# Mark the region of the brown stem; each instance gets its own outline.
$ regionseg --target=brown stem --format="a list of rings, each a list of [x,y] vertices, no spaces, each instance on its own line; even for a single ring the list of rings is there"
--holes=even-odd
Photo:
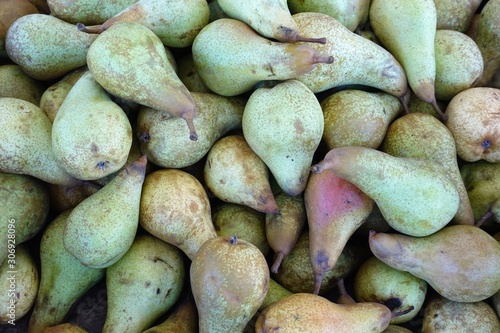
[[[314,294],[318,295],[319,294],[322,283],[323,277],[323,273],[315,273],[314,276],[314,280],[315,280],[314,284],[314,288],[313,293]]]
[[[348,294],[345,288],[344,278],[340,278],[337,282],[337,286],[339,291],[339,297],[337,301],[338,304],[354,304],[356,303],[352,297]]]
[[[443,122],[445,122],[448,118],[448,116],[444,113],[441,110],[437,103],[435,97],[431,103],[434,108],[440,116]]]
[[[86,33],[99,34],[105,30],[105,29],[103,25],[99,25],[87,26],[82,23],[77,23],[76,25],[79,31],[86,32]]]
[[[286,255],[282,252],[277,252],[275,260],[271,268],[272,273],[276,274],[277,273],[282,261],[285,256]]]
[[[321,38],[310,38],[299,35],[295,35],[295,42],[308,42],[315,43],[326,44],[327,41],[325,37]]]
[[[410,306],[406,309],[398,312],[391,312],[391,318],[393,318],[401,316],[406,314],[414,310],[414,305]]]
[[[476,222],[475,226],[480,228],[484,222],[490,218],[493,214],[493,212],[491,208],[489,208],[485,214]]]

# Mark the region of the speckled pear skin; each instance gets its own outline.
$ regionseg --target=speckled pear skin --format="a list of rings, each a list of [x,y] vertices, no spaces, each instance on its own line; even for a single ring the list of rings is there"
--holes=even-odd
[[[393,233],[381,233],[371,232],[369,238],[369,245],[373,254],[382,261],[393,268],[406,271],[424,280],[441,295],[450,300],[460,302],[475,302],[487,299],[500,289],[500,243],[484,230],[475,226],[465,225],[450,225],[429,236],[423,237],[415,237]]]
[[[50,4],[50,12],[55,16],[61,18],[61,19],[74,25],[78,23],[91,24],[100,24],[111,17],[115,15],[119,12],[137,1],[138,0],[117,0],[111,1],[89,0],[75,0],[68,2],[65,0],[51,0],[47,2]]]
[[[317,63],[331,63],[335,60],[328,54],[320,54],[308,46],[289,43],[279,43],[261,36],[246,24],[238,20],[229,18],[222,18],[207,24],[200,32],[195,39],[192,46],[192,56],[198,73],[205,84],[211,91],[224,96],[236,96],[249,91],[261,81],[292,79],[313,69]]]
[[[197,113],[197,107],[190,93],[179,78],[168,59],[165,47],[157,35],[147,27],[135,22],[117,22],[101,33],[97,37],[88,50],[86,59],[88,67],[95,79],[107,92],[120,98],[166,112],[174,116],[180,117],[186,121],[187,125],[185,132],[192,140],[197,140],[196,131],[192,122]]]
[[[483,0],[472,0],[470,1],[436,1],[437,24],[436,29],[439,30],[453,30],[465,33],[469,27],[478,8]]]
[[[287,80],[269,88],[263,87],[256,89],[251,95],[246,103],[242,121],[243,134],[252,150],[266,163],[281,189],[286,193],[293,196],[297,195],[304,191],[309,175],[309,170],[315,152],[321,140],[324,128],[324,117],[319,101],[311,90],[302,82],[295,80]]]
[[[497,42],[500,37],[500,1],[496,0],[491,0],[486,3],[481,11],[477,26],[477,31],[474,40],[481,51],[483,59],[484,65],[483,75],[477,83],[477,86],[487,86],[491,81],[496,73],[500,68],[500,43]]]
[[[313,36],[320,33],[325,35],[327,41],[326,44],[298,42],[299,44],[313,48],[318,53],[331,55],[335,60],[330,64],[317,64],[315,68],[307,73],[300,75],[297,79],[307,85],[312,91],[316,93],[344,85],[357,84],[376,88],[400,98],[404,96],[408,89],[407,79],[403,68],[393,55],[379,45],[349,30],[339,22],[327,14],[308,12],[303,12],[292,15],[305,36]]]
[[[30,318],[28,332],[31,333],[41,333],[49,327],[61,324],[75,302],[93,286],[103,279],[105,275],[105,269],[100,269],[90,268],[84,265],[64,248],[63,239],[65,224],[72,210],[70,209],[58,215],[54,220],[49,223],[42,236],[40,246],[40,254],[41,270],[39,290],[32,314]]]
[[[118,261],[127,251],[133,243],[139,223],[139,209],[142,187],[144,181],[147,159],[143,156],[131,163],[102,188],[98,191],[85,199],[74,208],[67,220],[64,232],[64,248],[83,264],[89,267],[100,268],[106,268]]]
[[[162,322],[157,325],[150,328],[142,333],[168,333],[172,332],[185,333],[198,333],[198,314],[195,302],[192,296],[192,293],[188,292],[184,297],[179,300],[172,312],[165,321]]]
[[[8,30],[5,41],[6,52],[11,60],[21,66],[26,73],[37,80],[52,80],[63,76],[72,70],[85,65],[87,52],[90,46],[96,40],[96,35],[92,35],[81,32],[72,24],[50,15],[38,13],[23,16],[14,22]]]
[[[452,220],[458,209],[460,199],[454,183],[442,169],[441,165],[429,160],[414,158],[396,157],[375,149],[363,147],[339,147],[331,150],[326,154],[324,160],[310,167],[314,173],[329,169],[341,177],[354,184],[375,201],[385,219],[392,228],[407,235],[419,237],[429,235],[441,229]]]

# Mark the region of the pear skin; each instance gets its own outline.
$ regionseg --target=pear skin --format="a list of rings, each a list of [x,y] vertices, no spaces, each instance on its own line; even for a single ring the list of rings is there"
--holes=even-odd
[[[172,332],[183,333],[198,333],[198,314],[195,302],[190,290],[186,295],[179,300],[172,312],[163,322],[144,331],[143,333],[168,333]]]
[[[500,2],[495,0],[490,0],[485,3],[477,19],[476,31],[473,38],[480,50],[483,58],[484,67],[482,75],[477,84],[478,87],[488,86],[494,80],[495,74],[500,68],[500,47],[498,40],[500,37]]]
[[[85,329],[75,324],[71,323],[64,323],[57,325],[48,328],[43,332],[46,333],[87,333],[89,332]]]
[[[43,2],[48,2],[49,12],[53,15],[69,23],[76,24],[80,22],[87,24],[100,24],[118,13],[137,1],[138,0],[117,0],[109,2],[107,1],[103,2],[99,0],[75,0],[68,3],[66,0],[46,0]],[[41,0],[29,0],[37,2]]]
[[[304,195],[304,199],[307,216],[309,235],[309,249],[312,268],[315,279],[314,294],[319,294],[324,273],[333,269],[345,246],[353,234],[369,215],[373,208],[373,200],[361,191],[358,187],[346,180],[341,178],[330,170],[326,170],[317,174],[311,174]]]
[[[352,183],[373,199],[390,226],[400,232],[412,236],[427,236],[441,229],[452,220],[458,210],[460,198],[454,183],[442,169],[441,165],[429,160],[414,158],[396,157],[375,149],[363,147],[339,147],[331,150],[326,154],[324,160],[312,166],[311,170],[316,173],[329,169],[342,178]]]
[[[441,295],[452,301],[463,302],[477,302],[491,297],[500,287],[500,244],[487,232],[475,226],[465,225],[449,225],[429,236],[421,237],[414,237],[401,234],[372,232],[369,237],[369,245],[372,252],[375,256],[388,265],[396,269],[408,272],[415,276],[424,280]]]
[[[483,0],[460,1],[447,0],[443,1],[435,1],[437,18],[437,23],[436,30],[452,30],[464,33],[469,27],[477,10],[481,4]]]
[[[10,97],[22,99],[37,105],[39,105],[41,97],[45,89],[45,83],[42,82],[33,78],[24,72],[20,65],[13,64],[0,65],[0,97]],[[18,1],[28,1],[26,0],[15,0]]]
[[[270,277],[268,290],[261,306],[259,309],[260,312],[270,305],[284,298],[293,294],[292,292],[285,288],[273,279],[271,278]]]
[[[2,58],[7,57],[5,46],[5,38],[7,31],[13,22],[19,18],[25,15],[32,14],[40,12],[37,7],[33,5],[30,1],[24,0],[6,0],[2,1],[0,9],[0,21],[2,22],[2,26],[0,28],[0,57]]]

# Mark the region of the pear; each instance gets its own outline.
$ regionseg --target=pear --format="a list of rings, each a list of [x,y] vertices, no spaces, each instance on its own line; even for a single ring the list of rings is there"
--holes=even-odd
[[[430,333],[445,332],[479,332],[483,333],[496,332],[500,332],[500,320],[491,306],[486,301],[468,302],[457,302],[449,300],[443,297],[434,297],[427,302],[425,308],[422,321],[422,331]]]
[[[74,208],[66,222],[64,233],[64,248],[83,264],[89,267],[100,268],[106,268],[118,261],[128,250],[134,241],[139,221],[139,209],[142,187],[145,178],[146,156],[142,157],[131,163],[114,178],[97,192],[84,200]]]
[[[436,64],[435,55],[435,39],[437,19],[436,7],[434,0],[413,1],[409,0],[372,0],[370,7],[369,18],[372,28],[381,44],[397,59],[404,69],[410,88],[422,100],[433,105],[442,118],[446,118],[436,102],[435,89]]]
[[[87,52],[90,46],[96,40],[96,35],[92,35],[81,32],[75,29],[74,25],[51,15],[38,13],[23,16],[13,22],[8,31],[5,40],[5,45],[8,56],[13,62],[17,64],[30,76],[38,80],[44,80],[44,81],[56,79],[81,66],[85,65]]]
[[[243,135],[234,134],[226,136],[215,142],[208,153],[203,173],[205,182],[208,188],[215,196],[224,201],[244,205],[264,213],[279,213],[277,204],[271,189],[269,178],[269,171],[267,166],[264,162],[251,148]]]
[[[195,65],[193,57],[191,51],[177,58],[178,76],[179,78],[193,95],[194,92],[211,92],[209,88],[205,84],[202,80],[199,74]],[[217,1],[214,1],[210,3],[217,3]]]
[[[351,31],[354,31],[358,28],[366,23],[368,19],[370,0],[358,0],[354,1],[344,0],[340,1],[336,0],[287,0],[288,6],[292,14],[295,14],[301,12],[316,12],[326,14],[334,18]]]
[[[309,239],[309,254],[315,281],[313,293],[318,294],[320,290],[325,272],[332,270],[349,240],[353,234],[369,215],[373,208],[373,200],[364,193],[355,185],[340,177],[330,170],[326,170],[317,174],[311,174],[304,195],[304,199],[307,216]]]
[[[271,278],[270,277],[268,290],[261,306],[258,311],[262,311],[270,305],[284,298],[293,294],[292,292],[285,288],[273,279]]]
[[[230,17],[246,23],[262,36],[267,38],[276,40],[285,43],[293,43],[299,41],[307,41],[325,44],[325,39],[321,37],[317,38],[305,38],[300,34],[300,30],[293,18],[288,6],[287,1],[283,0],[265,0],[255,1],[233,0],[217,0],[218,4],[224,13]]]
[[[6,129],[0,136],[0,155],[2,158],[0,161],[0,171],[3,172],[29,175],[40,179],[48,183],[67,186],[74,186],[82,183],[82,181],[70,175],[59,163],[51,147],[51,141],[52,124],[45,113],[36,105],[21,99],[4,97],[0,99],[0,125]]]
[[[408,102],[408,113],[426,113],[431,115],[440,120],[442,119],[441,116],[432,105],[420,99],[414,92],[410,91],[408,95],[409,95]],[[437,100],[437,103],[441,110],[445,109],[447,104],[443,101]]]
[[[139,223],[146,231],[168,243],[178,247],[192,260],[204,242],[217,236],[212,220],[209,198],[203,186],[196,177],[185,171],[177,169],[160,169],[149,174],[144,182],[140,205]]]
[[[5,260],[0,267],[0,286],[4,292],[0,296],[0,300],[4,305],[0,311],[0,324],[10,324],[15,325],[16,321],[26,316],[31,309],[35,301],[37,295],[39,284],[39,270],[34,256],[30,251],[27,244],[21,244],[9,243],[8,248],[10,253],[14,254],[15,259],[11,260]]]
[[[78,26],[81,31],[93,33],[99,33],[108,29],[112,25],[117,22],[134,22],[142,24],[153,31],[160,39],[165,46],[178,48],[189,47],[198,33],[209,21],[209,9],[207,1],[203,0],[175,0],[166,2],[158,0],[154,1],[146,0],[140,0],[134,2],[124,9],[108,19],[101,24],[94,26],[85,26],[83,23]]]
[[[386,264],[376,257],[372,256],[360,265],[354,277],[353,288],[355,299],[359,302],[378,302],[387,306],[392,312],[400,312],[412,307],[411,311],[392,318],[390,324],[400,324],[405,323],[416,317],[423,306],[427,295],[427,285],[426,281],[416,277],[408,272],[395,269]]]
[[[212,220],[218,236],[230,237],[234,235],[238,235],[238,238],[249,242],[257,247],[262,252],[265,257],[268,254],[270,247],[266,238],[265,221],[265,214],[249,207],[242,205],[231,203],[224,203],[214,207],[212,214]]]
[[[262,87],[255,90],[250,96],[245,106],[242,122],[243,134],[249,146],[264,162],[269,168],[281,189],[286,193],[292,196],[298,195],[305,189],[313,156],[321,140],[324,127],[324,117],[319,101],[313,92],[302,82],[295,80],[287,80],[272,87]]]
[[[460,202],[458,210],[452,221],[458,224],[474,224],[474,216],[468,194],[461,176],[457,158],[457,151],[455,141],[451,133],[443,123],[431,115],[423,113],[409,113],[399,118],[392,122],[388,129],[380,150],[393,156],[413,158],[423,158],[439,163],[455,185],[460,197]]]
[[[163,314],[167,312],[179,299],[184,285],[186,272],[184,264],[183,252],[176,247],[148,234],[143,234],[137,236],[127,253],[114,264],[106,268],[107,314],[102,332],[140,332],[152,326],[155,321]]]
[[[40,12],[37,7],[33,5],[30,1],[26,0],[5,0],[0,3],[0,22],[3,22],[0,26],[0,58],[6,58],[7,56],[5,45],[5,40],[6,34],[8,29],[14,21],[21,17],[25,15],[32,14]]]
[[[482,159],[493,163],[500,162],[500,137],[498,134],[500,130],[500,123],[497,118],[500,112],[500,103],[497,102],[500,98],[500,89],[488,87],[474,87],[465,90],[454,96],[447,106],[446,113],[448,120],[444,123],[455,139],[458,157],[467,162],[474,162]]]
[[[92,180],[105,177],[121,169],[126,163],[132,143],[132,128],[129,120],[120,106],[113,102],[108,94],[96,81],[91,72],[87,70],[71,88],[57,112],[52,127],[52,148],[60,164],[72,175],[76,178],[84,180]]]
[[[474,16],[482,2],[482,0],[462,0],[458,1],[454,0],[440,0],[435,2],[437,18],[437,30],[452,30],[465,33],[472,21]]]
[[[476,33],[473,38],[480,50],[483,58],[484,67],[482,76],[477,83],[478,87],[486,86],[494,80],[495,73],[499,71],[500,67],[500,44],[497,42],[500,37],[500,1],[496,0],[490,0],[484,3],[477,21]]]
[[[240,95],[251,90],[262,81],[291,79],[310,71],[319,63],[332,63],[334,58],[327,54],[320,54],[308,46],[276,42],[261,36],[248,25],[241,21],[230,18],[222,18],[207,24],[198,34],[192,44],[192,57],[198,73],[206,86],[215,93],[225,96],[233,96]]]
[[[148,107],[141,107],[137,119],[137,136],[141,143],[141,148],[151,162],[163,168],[181,168],[189,166],[199,161],[205,156],[216,141],[230,131],[241,128],[241,121],[244,109],[244,103],[241,99],[222,96],[212,93],[191,92],[198,109],[197,117],[192,120],[196,128],[198,137],[196,141],[190,140],[186,135],[181,119]]]
[[[197,111],[196,105],[190,93],[180,80],[168,59],[164,46],[158,36],[148,28],[139,23],[133,22],[117,22],[100,34],[85,34],[97,37],[88,50],[86,59],[88,67],[97,82],[112,95],[180,117],[187,122],[190,140],[197,140],[196,131],[193,124],[193,119],[196,115]]]
[[[261,305],[267,293],[269,284],[270,274],[265,257],[258,248],[235,235],[229,238],[220,236],[207,240],[200,248],[193,260],[190,267],[190,284],[198,311],[199,319],[199,332],[204,333],[242,332],[245,327]]]
[[[279,210],[279,214],[269,213],[265,215],[265,233],[268,244],[273,249],[275,256],[271,269],[271,273],[277,273],[284,257],[290,253],[296,244],[300,235],[306,226],[307,218],[303,195],[291,196],[284,192],[280,192],[275,197]]]
[[[29,322],[28,333],[42,333],[48,328],[62,323],[72,307],[80,297],[86,293],[86,292],[104,278],[105,270],[101,269],[92,268],[85,266],[65,249],[63,242],[65,224],[72,211],[71,209],[56,216],[49,224],[43,233],[40,242],[40,263],[41,267],[40,276],[40,282],[36,300]]]
[[[33,78],[24,72],[20,66],[15,64],[6,64],[0,66],[0,97],[10,97],[22,99],[37,105],[39,105],[41,97],[46,86],[40,81]]]
[[[88,331],[81,327],[75,324],[71,323],[64,323],[57,325],[48,328],[43,332],[46,333],[88,333]]]
[[[389,324],[391,317],[391,312],[386,306],[375,302],[366,302],[351,304],[337,304],[321,296],[308,293],[296,293],[285,298],[271,305],[265,309],[257,319],[255,332],[261,333],[270,332],[278,330],[293,333],[320,333],[324,332],[335,333],[345,332],[354,333],[382,332]]]
[[[430,235],[441,229],[452,220],[458,210],[460,198],[455,185],[438,163],[427,159],[394,156],[375,149],[363,147],[339,147],[331,150],[326,154],[324,160],[312,166],[311,170],[316,173],[329,169],[339,176],[352,183],[373,199],[390,226],[396,230],[407,235],[419,237]]]
[[[484,300],[492,296],[500,287],[500,243],[485,231],[475,226],[467,225],[449,225],[429,236],[417,237],[394,233],[380,233],[372,232],[369,237],[369,245],[372,253],[384,263],[398,270],[406,271],[419,278],[424,280],[438,293],[450,300],[460,302],[474,302]]]
[[[74,24],[81,22],[88,24],[100,24],[137,1],[138,0],[117,0],[110,2],[103,2],[99,0],[75,0],[68,3],[66,0],[46,0],[48,6],[51,14],[67,22]]]
[[[405,327],[393,324],[391,324],[381,333],[412,333],[413,331]]]
[[[299,44],[313,48],[318,53],[331,55],[336,60],[331,64],[319,64],[312,70],[297,77],[297,79],[307,85],[315,94],[330,89],[347,85],[361,85],[378,89],[402,99],[408,91],[407,79],[403,68],[393,55],[381,46],[349,30],[338,21],[326,14],[309,12],[303,12],[292,15],[305,36],[312,36],[321,32],[325,34],[327,40],[326,44],[300,42]]]
[[[324,119],[325,127],[323,135],[323,140],[329,149],[344,146],[362,146],[377,149],[385,136],[388,127],[396,117],[400,114],[403,109],[401,102],[397,97],[384,92],[369,92],[357,89],[346,89],[331,94],[321,101],[321,105],[324,115]]]
[[[453,30],[437,30],[435,36],[435,55],[436,65],[435,88],[436,98],[445,101],[451,100],[455,95],[464,90],[473,87],[481,76],[483,71],[483,60],[480,49],[472,38],[461,32]]]

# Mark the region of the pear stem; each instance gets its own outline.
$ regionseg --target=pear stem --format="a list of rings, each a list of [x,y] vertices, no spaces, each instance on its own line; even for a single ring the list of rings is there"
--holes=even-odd
[[[414,306],[412,305],[407,308],[407,309],[397,312],[391,312],[391,318],[393,318],[401,316],[406,314],[414,310]]]
[[[313,294],[319,295],[317,294],[319,294],[322,283],[323,277],[323,273],[315,273],[314,276],[314,287]]]
[[[231,236],[229,240],[229,243],[235,245],[239,244],[238,243],[238,239],[236,234],[232,236]]]
[[[356,303],[352,297],[348,294],[345,288],[344,278],[340,278],[337,282],[337,287],[339,291],[339,297],[337,301],[337,303],[342,304],[354,304]]]
[[[315,55],[312,60],[313,65],[314,64],[321,63],[330,64],[334,62],[334,57],[332,56],[325,56]]]
[[[183,116],[188,126],[190,133],[190,140],[195,141],[197,141],[198,137],[196,130],[194,126],[193,119],[191,116]]]
[[[400,96],[402,97],[399,97],[399,99],[401,103],[403,106],[405,113],[405,114],[409,114],[408,104],[407,101],[406,101],[404,96]]]
[[[480,228],[484,222],[490,218],[493,214],[493,212],[490,207],[485,214],[479,219],[475,225],[475,226]]]
[[[271,268],[271,272],[275,274],[277,274],[282,261],[286,254],[280,251],[281,252],[277,252],[275,260]]]
[[[319,38],[310,38],[299,35],[294,35],[296,36],[295,39],[296,42],[308,42],[315,43],[326,44],[327,40],[325,37]]]
[[[86,32],[86,33],[99,34],[105,30],[105,28],[103,25],[99,25],[87,26],[82,23],[77,23],[76,25],[79,31]]]
[[[436,99],[434,98],[431,103],[431,104],[440,116],[443,122],[445,122],[448,118],[448,116],[444,113],[441,110],[437,103]]]

